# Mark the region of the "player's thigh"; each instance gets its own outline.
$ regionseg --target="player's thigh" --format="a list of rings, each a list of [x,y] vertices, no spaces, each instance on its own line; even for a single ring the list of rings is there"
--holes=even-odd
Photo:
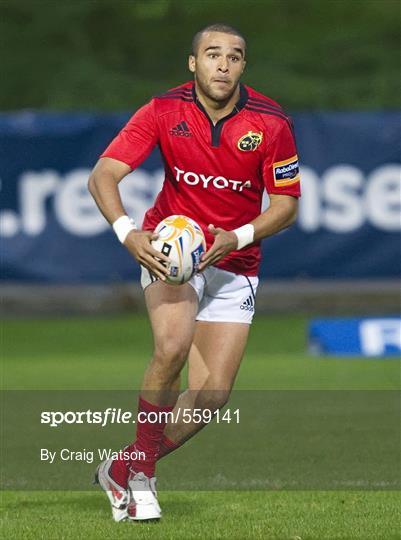
[[[188,383],[191,390],[207,389],[212,390],[226,390],[230,391],[235,380],[245,349],[249,333],[250,325],[245,323],[227,322],[215,322],[197,321],[194,337],[188,360]]]
[[[155,350],[162,354],[171,355],[183,353],[187,354],[193,338],[195,327],[195,319],[198,308],[198,298],[196,292],[188,283],[178,286],[172,285],[157,281],[146,287],[144,292],[146,304],[153,334]]]

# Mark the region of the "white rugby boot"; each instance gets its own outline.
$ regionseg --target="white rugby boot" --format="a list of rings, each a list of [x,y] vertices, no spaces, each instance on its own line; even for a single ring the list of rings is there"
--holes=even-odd
[[[129,500],[127,508],[128,518],[134,521],[157,520],[161,518],[161,510],[157,499],[156,482],[156,477],[149,478],[142,472],[131,472],[128,482],[128,488]]]
[[[113,461],[111,458],[102,462],[97,469],[95,475],[94,483],[99,484],[100,486],[105,492],[111,504],[112,516],[115,522],[119,522],[128,519],[127,504],[128,506],[129,496],[127,490],[114,481],[112,477],[110,476],[109,471]]]

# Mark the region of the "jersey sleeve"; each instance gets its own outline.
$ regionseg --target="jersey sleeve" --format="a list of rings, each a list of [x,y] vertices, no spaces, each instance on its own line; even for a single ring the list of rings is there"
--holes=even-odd
[[[148,157],[158,142],[158,132],[155,112],[154,101],[152,101],[140,108],[131,118],[125,126],[112,141],[100,157],[110,157],[125,163],[134,169]]]
[[[285,121],[276,137],[267,149],[267,154],[263,163],[263,179],[267,193],[289,195],[296,197],[301,196],[300,185],[300,179],[298,158],[295,140],[292,129],[287,121]]]

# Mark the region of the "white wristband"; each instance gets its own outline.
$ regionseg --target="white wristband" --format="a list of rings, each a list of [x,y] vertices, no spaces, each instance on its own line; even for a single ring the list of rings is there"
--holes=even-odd
[[[125,243],[124,242],[127,236],[130,231],[137,229],[136,225],[133,219],[130,219],[127,215],[123,215],[115,221],[112,225],[114,231],[118,238],[121,243]]]
[[[251,224],[247,224],[232,231],[235,233],[238,239],[238,243],[237,250],[239,250],[246,246],[254,241],[254,226]]]

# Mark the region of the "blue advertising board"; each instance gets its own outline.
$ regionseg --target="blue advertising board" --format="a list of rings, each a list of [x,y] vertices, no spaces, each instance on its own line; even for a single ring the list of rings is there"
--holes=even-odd
[[[393,317],[383,318],[358,318],[318,319],[310,321],[309,330],[309,349],[311,353],[319,355],[350,356],[383,357],[392,356],[401,358],[401,318]]]
[[[39,113],[25,112],[0,114],[0,170],[1,192],[0,226],[1,248],[1,279],[7,281],[62,283],[105,282],[139,279],[138,266],[119,243],[96,207],[87,190],[88,176],[100,153],[128,119],[129,114]],[[263,242],[262,279],[331,278],[396,278],[400,275],[401,255],[400,235],[401,225],[400,200],[400,112],[323,113],[300,113],[293,115],[300,157],[303,193],[297,223],[289,229]],[[164,176],[160,156],[156,149],[149,158],[120,184],[124,203],[129,214],[139,223],[161,188]]]

